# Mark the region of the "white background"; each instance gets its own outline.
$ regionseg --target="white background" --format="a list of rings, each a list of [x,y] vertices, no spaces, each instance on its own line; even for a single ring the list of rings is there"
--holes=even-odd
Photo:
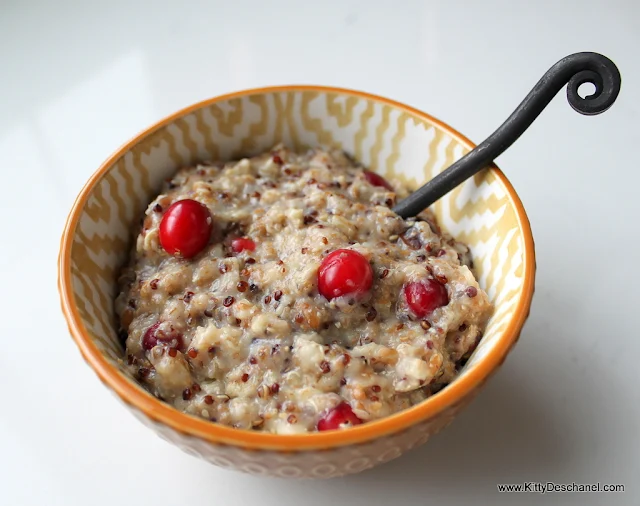
[[[126,505],[265,504],[269,505],[486,504],[640,504],[640,380],[639,168],[640,132],[640,4],[632,0],[567,2],[464,1],[232,1],[184,2],[156,0],[145,5],[121,1],[88,2],[0,1],[0,148],[2,179],[0,405],[0,503],[4,505]],[[499,162],[521,196],[532,223],[538,254],[537,288],[531,315],[517,348],[475,402],[449,428],[420,449],[372,472],[328,482],[294,482],[257,478],[220,470],[180,452],[137,422],[98,381],[73,345],[60,312],[56,289],[56,259],[63,222],[80,187],[105,158],[132,135],[175,110],[199,100],[243,88],[275,84],[306,83],[351,87],[398,99],[441,118],[477,142],[492,132],[551,64],[568,53],[590,50],[604,53],[619,65],[624,85],[617,104],[602,116],[584,117],[571,110],[562,92],[530,129]],[[624,483],[626,494],[498,495],[495,483],[533,481]]]

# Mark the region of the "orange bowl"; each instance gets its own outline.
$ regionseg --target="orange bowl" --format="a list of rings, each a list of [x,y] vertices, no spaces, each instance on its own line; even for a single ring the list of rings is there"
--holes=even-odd
[[[88,365],[143,423],[184,450],[219,466],[256,474],[286,477],[332,477],[359,472],[392,459],[421,444],[453,420],[501,364],[516,341],[528,314],[534,289],[535,255],[530,225],[520,199],[506,177],[495,165],[464,183],[432,206],[441,227],[471,247],[477,278],[496,308],[480,344],[455,381],[422,403],[388,417],[345,430],[295,435],[279,435],[234,429],[185,414],[152,396],[125,373],[113,305],[118,271],[128,257],[132,234],[147,204],[158,193],[162,181],[183,165],[206,159],[231,159],[261,153],[280,141],[296,149],[329,144],[346,150],[374,171],[418,187],[475,147],[470,141],[449,126],[423,112],[385,98],[350,90],[316,86],[284,86],[243,91],[200,102],[169,116],[136,136],[110,156],[88,181],[72,206],[61,241],[58,282],[62,308],[72,335]]]

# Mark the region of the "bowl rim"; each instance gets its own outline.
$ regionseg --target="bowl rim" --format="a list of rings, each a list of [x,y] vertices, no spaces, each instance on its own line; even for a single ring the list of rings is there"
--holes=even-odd
[[[72,247],[77,224],[91,191],[118,159],[143,139],[181,117],[218,102],[250,95],[308,91],[346,95],[382,103],[419,117],[442,130],[468,149],[473,149],[476,145],[456,130],[437,118],[400,102],[369,93],[345,88],[315,85],[294,85],[252,88],[225,94],[200,101],[177,111],[156,122],[133,137],[108,157],[87,181],[78,195],[69,213],[61,239],[58,263],[58,288],[62,310],[71,334],[85,360],[104,384],[116,393],[120,399],[155,422],[168,426],[178,432],[213,443],[254,450],[272,450],[292,452],[319,449],[326,449],[364,443],[403,431],[423,421],[434,418],[472,393],[499,367],[518,338],[529,313],[534,290],[535,264],[534,242],[529,221],[522,203],[511,183],[494,163],[489,168],[499,179],[515,207],[518,223],[524,237],[524,270],[522,291],[513,315],[496,344],[473,369],[451,383],[439,393],[412,407],[381,419],[344,430],[319,432],[296,435],[283,435],[235,429],[183,413],[155,397],[126,378],[124,374],[107,360],[93,342],[80,317],[74,298],[70,267]]]

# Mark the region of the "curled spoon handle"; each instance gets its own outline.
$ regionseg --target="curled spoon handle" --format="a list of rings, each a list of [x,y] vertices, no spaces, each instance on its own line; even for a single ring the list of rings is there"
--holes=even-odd
[[[516,141],[540,114],[566,83],[567,85],[567,99],[572,108],[583,115],[597,115],[609,109],[615,101],[619,93],[621,85],[620,71],[610,59],[600,54],[591,52],[583,52],[570,55],[560,60],[547,71],[515,110],[499,128],[474,149],[399,203],[392,209],[403,218],[415,216],[467,179],[486,167]],[[582,99],[578,93],[578,87],[587,82],[595,85],[595,93]]]

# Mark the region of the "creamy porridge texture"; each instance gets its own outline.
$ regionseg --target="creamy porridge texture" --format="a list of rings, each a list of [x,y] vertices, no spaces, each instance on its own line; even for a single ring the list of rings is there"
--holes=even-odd
[[[316,149],[299,154],[277,145],[273,150],[256,157],[228,163],[203,163],[180,170],[148,208],[128,266],[122,272],[116,307],[125,341],[127,368],[150,392],[182,411],[232,427],[288,434],[342,428],[384,417],[419,403],[453,380],[460,365],[476,347],[492,309],[487,296],[475,280],[468,248],[440,231],[431,213],[425,212],[415,219],[402,220],[390,208],[409,193],[397,180],[391,184],[360,166],[341,151]]]

